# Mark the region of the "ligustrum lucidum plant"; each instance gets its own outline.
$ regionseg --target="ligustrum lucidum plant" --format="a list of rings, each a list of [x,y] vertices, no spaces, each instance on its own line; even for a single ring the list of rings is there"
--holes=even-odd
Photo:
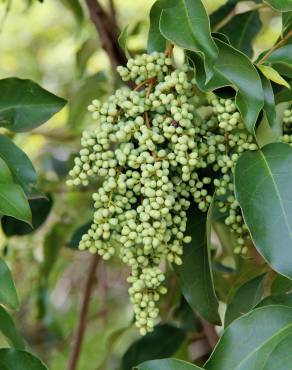
[[[87,10],[98,32],[112,69],[112,75],[97,73],[92,80],[84,66],[92,56],[92,34],[77,53],[80,101],[69,103],[69,123],[76,128],[66,136],[68,157],[74,151],[74,159],[59,185],[52,174],[41,181],[45,192],[47,182],[66,204],[76,196],[74,205],[60,215],[44,244],[40,276],[39,314],[47,330],[54,316],[48,307],[58,294],[58,287],[54,287],[54,294],[49,294],[49,276],[63,245],[82,251],[79,255],[92,260],[86,276],[78,325],[63,342],[73,342],[67,370],[76,370],[79,356],[87,346],[81,347],[87,322],[102,317],[107,352],[101,364],[93,364],[86,353],[87,366],[104,370],[287,370],[291,369],[292,323],[292,0],[218,1],[198,0],[155,0],[150,10],[147,48],[137,51],[131,42],[144,26],[126,26],[119,35],[114,1],[101,6],[97,0],[64,1],[83,25]],[[0,81],[0,217],[5,237],[30,233],[17,220],[38,228],[48,216],[52,204],[45,206],[44,195],[36,187],[36,173],[29,159],[13,142],[14,134],[38,127],[62,108],[66,102],[29,80],[7,78]],[[27,351],[6,307],[17,309],[19,305],[12,277],[5,262],[0,258],[0,331],[10,340],[11,348],[0,348],[0,369],[13,369],[14,364],[21,364],[21,370],[46,370],[46,366]],[[130,322],[114,331],[106,319],[111,305],[117,306],[117,299],[104,293],[117,277],[112,271],[119,271],[119,287],[127,287],[131,303]],[[90,316],[86,311],[94,305],[91,293],[97,276],[101,281],[101,311]],[[84,217],[91,214],[91,220],[74,231],[90,198],[92,207]],[[79,122],[83,131],[78,155],[72,138],[80,138]],[[92,101],[88,107],[89,124],[78,109],[85,111],[89,94]],[[120,340],[121,345],[114,354],[110,353]],[[42,216],[35,214],[35,200]],[[112,272],[106,281],[105,267]],[[89,80],[91,88],[90,93],[85,88]],[[108,261],[106,265],[99,265],[101,259]],[[120,362],[116,358],[124,351]],[[132,331],[133,323],[138,330]]]
[[[201,230],[195,227],[196,217],[210,223],[217,218],[224,222],[226,228],[231,234],[233,255],[238,255],[238,260],[249,260],[255,247],[267,263],[264,272],[272,269],[292,279],[291,194],[286,193],[292,177],[292,151],[285,143],[291,143],[291,113],[289,83],[291,76],[291,35],[290,4],[268,1],[251,7],[236,17],[249,16],[261,8],[282,12],[283,30],[272,48],[262,52],[256,59],[250,59],[253,36],[236,29],[240,36],[230,33],[228,19],[214,27],[223,33],[210,33],[210,21],[202,3],[198,1],[158,1],[153,5],[150,15],[150,28],[148,40],[148,53],[129,58],[125,66],[119,66],[116,71],[127,85],[118,89],[106,101],[94,100],[88,108],[92,115],[92,126],[83,133],[80,152],[71,171],[68,185],[87,186],[98,177],[103,182],[93,195],[94,211],[92,226],[81,238],[78,248],[98,254],[107,260],[116,253],[131,270],[128,278],[130,299],[134,306],[135,322],[142,335],[153,331],[158,320],[160,296],[166,294],[165,274],[172,265],[179,276],[182,291],[189,304],[210,322],[219,322],[208,249],[204,254],[207,261],[195,249],[199,236],[194,232],[205,233],[203,223]],[[228,360],[216,363],[220,348],[229,334],[227,329],[207,365],[206,369],[235,368]],[[168,368],[163,361],[141,364],[139,369],[157,369]],[[172,369],[192,369],[193,365],[181,364],[167,360]],[[172,47],[179,47],[184,60],[175,57]],[[120,42],[126,48],[126,29],[120,37]],[[205,313],[200,307],[200,299],[207,300]],[[194,291],[198,281],[205,286],[199,288],[201,294]],[[204,265],[195,272],[196,263]],[[274,230],[278,225],[281,229],[281,235]],[[224,7],[218,10],[217,16],[224,11]],[[275,246],[275,232],[279,238]],[[258,313],[251,310],[251,318]],[[239,37],[246,38],[241,45]],[[211,231],[209,224],[206,239]],[[202,248],[210,248],[210,242]]]

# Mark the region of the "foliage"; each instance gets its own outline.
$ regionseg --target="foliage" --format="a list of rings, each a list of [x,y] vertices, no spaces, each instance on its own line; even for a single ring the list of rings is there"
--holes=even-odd
[[[121,1],[111,2],[71,1],[28,1],[4,2],[0,52],[0,216],[1,220],[0,299],[0,368],[12,370],[76,369],[76,336],[81,342],[80,330],[87,329],[78,364],[79,369],[169,370],[216,369],[288,369],[291,364],[292,312],[291,304],[292,276],[291,266],[292,220],[291,177],[292,155],[292,113],[291,4],[290,0],[222,1],[161,0],[144,2]],[[108,266],[79,247],[108,258],[116,251],[131,268],[129,291],[136,311],[128,303],[126,277],[130,272],[114,257]],[[97,16],[106,17],[109,27],[92,15],[90,4],[99,4]],[[124,85],[110,67],[123,62],[125,53],[128,65],[118,68]],[[139,337],[133,328],[134,314],[144,337]],[[74,162],[83,130],[82,149]],[[74,190],[66,186],[71,168],[69,183],[78,185]],[[94,215],[91,204],[92,192],[95,205]],[[164,162],[163,170],[153,165]],[[107,207],[113,214],[108,223],[108,216]],[[77,324],[80,299],[82,306]],[[97,278],[98,289],[92,289]],[[20,295],[19,300],[12,274]],[[149,12],[149,25],[145,21]]]

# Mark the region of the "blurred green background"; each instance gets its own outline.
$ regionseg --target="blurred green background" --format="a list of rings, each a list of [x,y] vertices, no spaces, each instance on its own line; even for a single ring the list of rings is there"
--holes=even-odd
[[[68,0],[51,0],[37,1],[11,0],[0,3],[0,78],[12,76],[32,79],[54,93],[67,99],[69,104],[48,123],[28,134],[15,135],[14,140],[31,158],[39,175],[39,189],[53,197],[53,207],[47,220],[36,232],[22,237],[17,236],[7,237],[0,233],[1,252],[12,268],[22,305],[16,316],[17,323],[33,352],[39,355],[48,365],[51,370],[66,369],[72,339],[78,316],[79,304],[90,257],[87,253],[78,252],[68,245],[75,230],[92,218],[91,192],[67,189],[65,182],[72,155],[78,151],[81,131],[91,124],[87,111],[87,106],[93,98],[105,99],[113,90],[114,84],[107,55],[102,49],[96,30],[88,18],[85,8],[74,7],[75,2]],[[121,357],[129,345],[139,336],[132,324],[132,313],[127,294],[126,276],[127,272],[118,261],[114,260],[105,266],[102,262],[98,269],[96,288],[91,302],[88,326],[79,365],[79,370],[119,369]],[[115,4],[120,29],[130,24],[128,46],[132,54],[145,51],[148,23],[148,13],[154,0],[117,0]],[[280,33],[280,19],[267,11],[260,15],[268,21],[255,42],[256,53],[268,48]],[[225,0],[204,0],[208,11],[213,12]],[[187,351],[181,351],[179,358],[187,358]],[[52,251],[58,251],[58,258],[54,258]],[[103,1],[104,8],[108,8],[108,1]]]

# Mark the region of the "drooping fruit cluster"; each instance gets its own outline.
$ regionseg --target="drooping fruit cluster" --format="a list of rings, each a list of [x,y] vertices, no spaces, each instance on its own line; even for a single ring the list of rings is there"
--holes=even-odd
[[[175,69],[171,59],[162,53],[153,53],[128,60],[127,67],[119,67],[118,71],[124,81],[134,80],[136,89],[121,88],[104,103],[94,100],[89,109],[95,122],[95,129],[83,133],[81,151],[70,174],[69,185],[88,185],[90,178],[96,176],[104,178],[102,185],[93,196],[95,211],[92,226],[80,241],[80,249],[87,249],[93,253],[98,253],[105,259],[109,259],[117,250],[123,262],[131,268],[129,293],[134,306],[137,327],[143,335],[152,330],[158,314],[157,302],[166,289],[163,285],[164,276],[160,265],[165,260],[180,265],[184,245],[190,243],[191,238],[186,234],[187,211],[193,198],[201,211],[207,211],[215,189],[216,203],[222,212],[226,214],[226,222],[237,235],[238,251],[242,249],[248,236],[233,189],[232,174],[237,158],[243,151],[257,149],[252,137],[245,131],[233,100],[215,99],[205,108],[211,112],[205,120],[197,112],[197,100],[195,94],[195,82],[192,69],[187,65]]]

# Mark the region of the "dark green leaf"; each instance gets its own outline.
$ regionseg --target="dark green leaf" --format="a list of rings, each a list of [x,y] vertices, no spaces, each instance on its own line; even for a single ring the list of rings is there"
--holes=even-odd
[[[1,183],[13,183],[13,177],[11,172],[5,161],[0,157],[0,173]]]
[[[191,51],[200,52],[203,59],[206,72],[206,80],[209,80],[213,74],[213,67],[218,55],[218,50],[216,44],[211,36],[209,20],[205,9],[201,1],[202,0],[191,1],[193,0],[175,0],[175,6],[163,9],[160,20],[160,30],[163,36],[177,45]]]
[[[267,297],[260,302],[257,306],[258,307],[262,307],[270,305],[280,305],[285,306],[292,307],[292,293],[287,293],[289,294],[284,293],[286,294],[282,294],[272,295]]]
[[[258,308],[252,311],[235,321],[225,330],[210,358],[205,365],[206,370],[261,370],[265,369],[266,360],[271,353],[276,345],[281,342],[284,336],[292,333],[292,308],[284,306],[265,306],[267,307]]]
[[[149,54],[155,51],[162,52],[164,52],[166,48],[166,39],[161,35],[159,27],[159,23],[162,11],[162,7],[160,5],[159,1],[156,1],[153,5],[150,11],[150,26],[148,34],[147,46],[147,50]]]
[[[0,102],[0,125],[16,132],[21,132],[30,130],[44,123],[56,113],[63,108],[66,103],[64,99],[60,98],[45,90],[31,80],[25,80],[17,78],[8,78],[0,80],[0,89],[1,93]]]
[[[23,190],[20,185],[12,183],[0,183],[0,214],[7,215],[31,224],[31,212],[28,201]]]
[[[246,54],[250,57],[253,55],[252,42],[260,30],[262,24],[257,9],[252,11],[246,12],[235,16],[223,27],[219,30],[228,37],[232,46]]]
[[[68,247],[72,248],[70,249],[74,249],[78,250],[78,247],[82,237],[89,229],[92,222],[91,221],[86,223],[77,229],[72,236],[70,242],[68,243]]]
[[[148,361],[139,365],[134,369],[141,370],[199,370],[203,370],[203,368],[197,366],[187,362],[180,360],[172,358],[167,359],[157,360],[152,361]]]
[[[227,0],[227,2],[217,10],[213,13],[210,16],[210,21],[212,28],[218,24],[220,22],[228,15],[229,15],[232,10],[234,9],[238,2],[238,0]]]
[[[0,303],[3,304],[8,305],[12,308],[14,309],[18,309],[19,307],[19,302],[13,278],[9,269],[3,259],[0,258]]]
[[[267,62],[268,63],[270,63],[273,67],[275,69],[282,75],[292,78],[292,44],[290,44],[282,47],[276,50],[268,57]]]
[[[291,366],[292,360],[292,350],[291,352],[292,344],[292,334],[288,334],[290,335],[285,336],[276,346],[273,351],[270,355],[266,364],[263,370],[287,370]]]
[[[292,222],[292,194],[291,190],[292,174],[291,170],[292,166],[292,149],[289,145],[280,143],[272,143],[255,152],[246,152],[239,159],[236,165],[235,172],[235,189],[236,197],[242,209],[244,218],[252,237],[254,243],[257,249],[276,271],[292,279],[292,266],[290,262],[292,258],[292,248],[291,250],[292,234],[291,228]]]
[[[259,114],[264,105],[262,84],[259,74],[251,62],[246,56],[229,45],[219,40],[215,40],[219,49],[219,54],[215,64],[215,73],[211,80],[206,85],[205,83],[204,72],[201,59],[198,54],[191,53],[190,57],[194,63],[197,69],[196,79],[200,89],[207,91],[216,89],[227,86],[231,86],[237,91],[236,96],[236,104],[240,112],[248,131],[254,133],[255,124]]]
[[[276,123],[276,116],[275,103],[274,94],[271,83],[263,74],[260,74],[261,78],[264,96],[264,111],[266,114],[267,119],[270,126],[270,127],[274,127]]]
[[[262,297],[263,293],[263,279],[265,275],[261,275],[251,280],[241,286],[236,292],[233,298],[227,307],[225,315],[224,326],[226,327],[230,325],[232,321],[244,314],[248,312],[254,307],[255,307]]]
[[[14,181],[22,186],[27,193],[31,191],[35,185],[37,181],[37,176],[34,168],[30,160],[26,154],[19,148],[14,144],[12,140],[7,137],[3,135],[0,135],[0,157],[5,161],[13,175]]]
[[[51,210],[53,203],[52,197],[49,195],[47,195],[47,198],[33,199],[29,201],[30,206],[32,214],[32,227],[25,223],[8,216],[4,216],[1,221],[3,230],[6,236],[22,235],[26,235],[31,233],[35,231],[44,223],[48,216]]]
[[[119,36],[118,41],[118,42],[120,46],[124,51],[126,55],[127,58],[130,58],[130,55],[127,48],[128,30],[129,26],[128,24],[127,26],[125,26]]]
[[[132,370],[133,367],[138,365],[142,362],[154,359],[158,359],[168,357],[174,354],[179,348],[185,339],[185,333],[183,330],[167,324],[155,327],[154,331],[148,334],[132,344],[126,352],[122,360],[122,364],[123,370]]]
[[[210,221],[207,225],[207,217],[206,213],[201,213],[193,203],[188,212],[188,218],[186,234],[192,237],[191,243],[184,246],[184,252],[182,258],[183,262],[181,266],[176,266],[175,269],[178,275],[182,292],[189,305],[205,319],[215,324],[220,324],[220,317],[218,313],[218,303],[214,289],[213,280],[210,264],[210,256],[208,248],[208,240],[210,232]]]
[[[38,359],[29,353],[27,352],[15,349],[10,349],[2,348],[0,351],[0,360],[1,370],[3,365],[3,370],[48,370],[46,366]]]
[[[292,24],[292,12],[285,12],[287,13],[282,13],[282,31],[283,35],[285,35],[291,30]]]
[[[285,12],[292,11],[292,1],[290,0],[264,0],[265,4],[266,3],[276,10],[281,12]]]
[[[11,317],[5,309],[1,306],[0,307],[0,330],[2,333],[16,349],[23,350],[25,349],[25,345],[23,340],[15,326],[13,319]]]
[[[90,37],[81,45],[76,54],[76,63],[79,70],[80,77],[81,76],[83,76],[84,72],[85,72],[88,61],[93,54],[97,51],[99,47],[99,43],[97,39],[92,37]]]
[[[273,295],[280,294],[292,291],[292,280],[289,279],[284,276],[280,275],[277,275],[272,284],[271,289],[271,294]]]

